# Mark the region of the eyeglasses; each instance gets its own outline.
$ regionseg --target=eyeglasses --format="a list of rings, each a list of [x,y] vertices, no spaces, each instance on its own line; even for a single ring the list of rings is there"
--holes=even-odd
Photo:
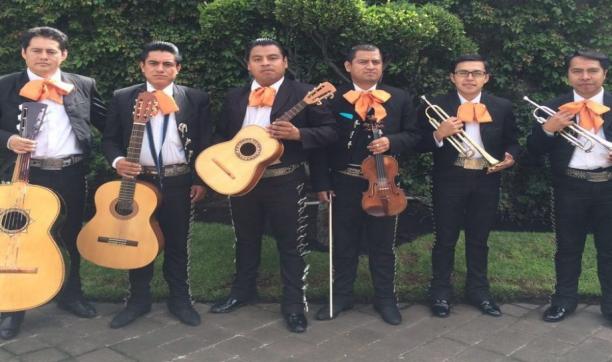
[[[480,78],[484,77],[487,73],[483,71],[479,70],[470,71],[464,70],[459,70],[454,72],[455,75],[462,78],[466,78],[471,75],[474,78]]]

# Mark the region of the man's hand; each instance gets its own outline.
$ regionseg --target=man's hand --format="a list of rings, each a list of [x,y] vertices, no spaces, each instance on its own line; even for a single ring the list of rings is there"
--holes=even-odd
[[[565,111],[559,111],[549,118],[542,126],[544,130],[550,133],[555,133],[560,131],[573,123],[573,119],[574,115]]]
[[[123,177],[127,177],[134,178],[142,172],[142,168],[140,164],[127,161],[124,157],[116,162],[116,168],[117,174]]]
[[[191,203],[194,203],[199,201],[203,199],[205,195],[206,191],[205,187],[201,185],[193,185],[191,186],[190,195]]]
[[[12,135],[8,140],[8,148],[14,152],[18,154],[22,154],[30,152],[34,152],[36,147],[36,141],[32,140],[16,135]]]
[[[389,137],[381,137],[373,141],[367,146],[368,150],[374,154],[374,155],[378,154],[382,154],[390,149],[390,142],[388,138]]]
[[[301,139],[301,135],[299,129],[290,122],[286,121],[279,121],[277,120],[267,127],[268,132],[272,137],[277,139],[296,140],[296,141]]]
[[[435,138],[438,142],[442,142],[444,138],[451,136],[459,132],[463,129],[463,122],[459,120],[455,117],[450,117],[442,122],[441,122],[437,130],[433,134]]]
[[[506,152],[504,160],[499,163],[496,165],[488,168],[487,170],[487,174],[488,174],[501,171],[514,165],[515,164],[515,160],[513,159],[512,155]]]

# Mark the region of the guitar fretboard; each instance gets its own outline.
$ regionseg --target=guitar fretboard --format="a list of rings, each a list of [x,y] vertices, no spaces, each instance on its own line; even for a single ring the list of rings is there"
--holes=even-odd
[[[292,119],[304,109],[307,105],[307,103],[302,100],[299,102],[293,107],[278,118],[278,120],[283,121],[289,121]]]
[[[126,160],[135,163],[139,163],[142,143],[145,130],[145,124],[141,123],[134,123],[133,126],[130,138],[129,147],[128,145]],[[120,188],[118,206],[120,209],[129,210],[132,204],[135,190],[135,179],[123,176],[122,179]]]

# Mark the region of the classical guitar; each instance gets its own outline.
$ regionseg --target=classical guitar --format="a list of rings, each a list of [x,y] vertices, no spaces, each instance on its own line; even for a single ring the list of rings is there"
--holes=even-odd
[[[52,236],[58,225],[58,219],[61,209],[61,201],[53,191],[45,187],[29,184],[29,174],[31,153],[18,154],[11,182],[0,186],[0,312],[22,311],[34,308],[51,300],[60,291],[64,278],[64,262],[60,251]],[[45,116],[47,104],[32,102],[26,102],[21,105],[20,134],[24,138],[35,139]]]
[[[392,216],[399,214],[407,207],[407,202],[404,191],[395,184],[395,178],[398,174],[399,168],[397,160],[394,157],[380,154],[375,155],[369,156],[361,163],[361,169],[364,176],[369,182],[368,191],[363,192],[362,201],[362,207],[365,212],[375,217]],[[380,125],[376,121],[371,119],[369,123],[375,140],[381,137]]]
[[[207,185],[220,194],[238,196],[246,194],[257,184],[267,167],[281,158],[284,149],[282,142],[271,137],[265,129],[259,126],[252,125],[243,128],[230,140],[210,147],[200,153],[195,162],[195,168],[197,173]],[[320,84],[311,91],[297,104],[277,120],[289,121],[308,105],[319,103],[324,99],[333,97],[336,88],[329,81]]]
[[[77,238],[77,247],[82,256],[89,261],[100,266],[116,269],[134,269],[146,266],[153,261],[158,254],[164,243],[163,235],[154,214],[161,200],[161,196],[156,187],[148,183],[124,176],[121,180],[108,182],[100,186],[96,192],[95,197],[96,214],[82,229]],[[141,92],[136,100],[133,115],[133,125],[126,159],[131,162],[139,163],[142,142],[146,124],[157,112],[157,100],[151,92]]]

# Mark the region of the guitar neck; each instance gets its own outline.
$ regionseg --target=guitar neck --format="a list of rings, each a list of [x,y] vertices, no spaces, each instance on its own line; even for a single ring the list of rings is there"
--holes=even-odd
[[[141,148],[145,130],[145,124],[141,123],[133,123],[133,125],[129,143],[127,151],[126,160],[135,163],[139,163],[140,159]],[[123,176],[121,183],[119,197],[119,203],[130,205],[132,204],[135,188],[135,179]]]
[[[307,103],[303,100],[299,102],[293,107],[278,118],[278,120],[283,121],[289,121],[292,119],[304,109],[307,105]]]
[[[12,177],[12,182],[19,182],[17,181],[29,182],[29,172],[31,156],[31,153],[27,153],[23,154],[18,154],[15,162],[15,166]]]

